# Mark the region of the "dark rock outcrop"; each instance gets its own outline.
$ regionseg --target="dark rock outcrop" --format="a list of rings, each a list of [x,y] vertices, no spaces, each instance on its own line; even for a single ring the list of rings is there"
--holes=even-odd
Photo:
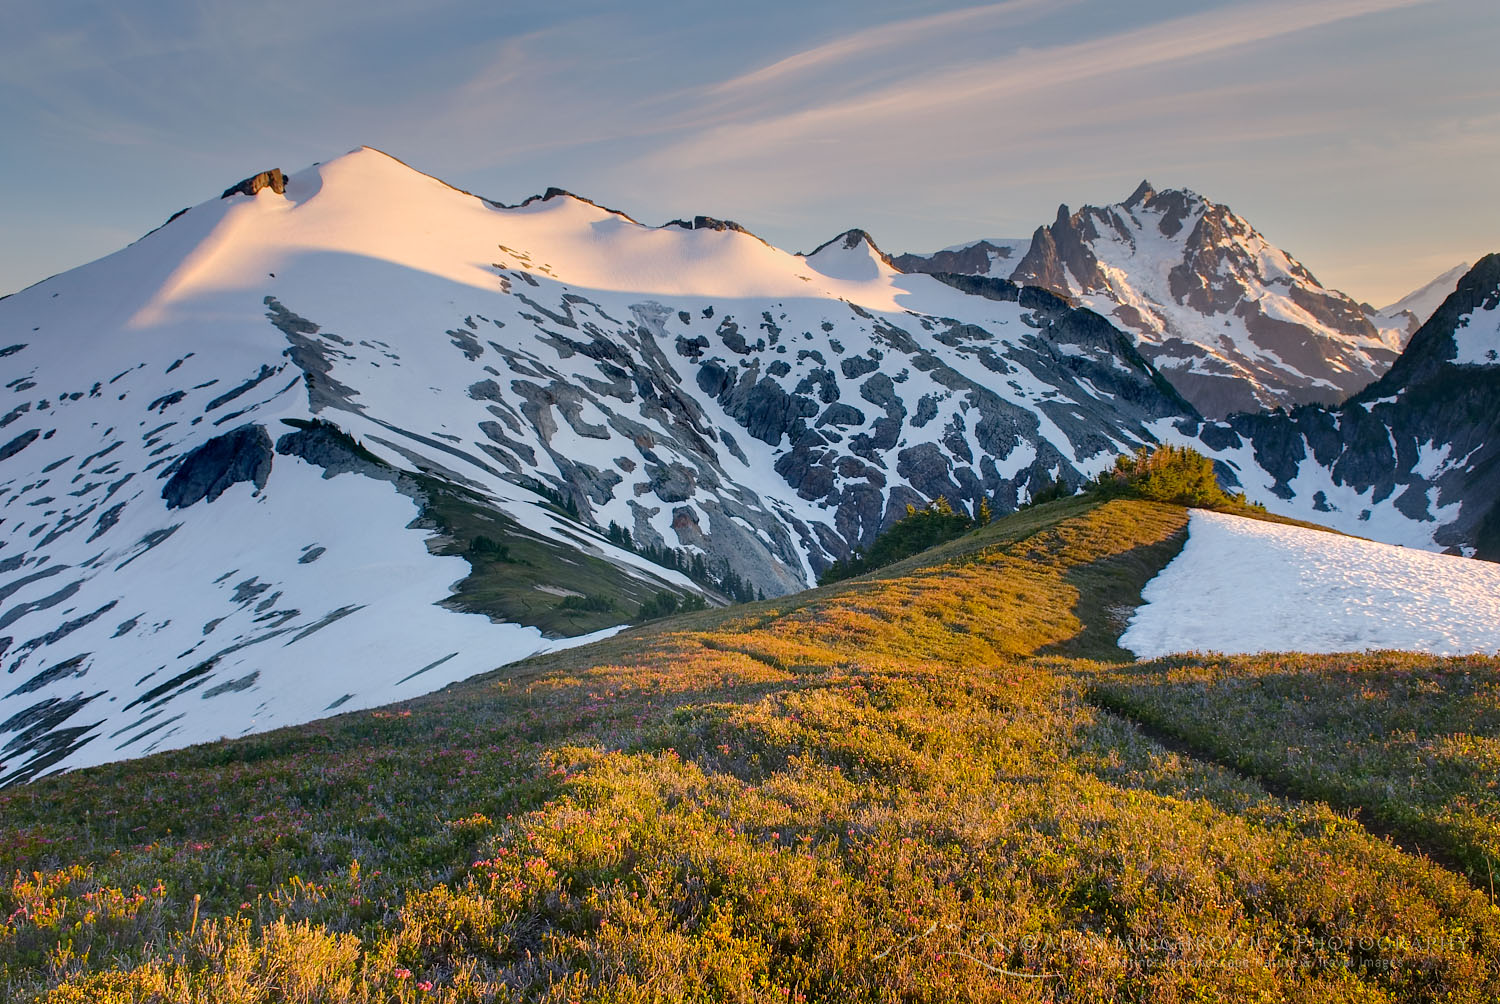
[[[273,457],[272,441],[264,427],[254,423],[241,426],[212,439],[186,454],[168,469],[172,474],[161,492],[168,509],[189,507],[199,501],[212,502],[237,482],[253,482],[257,489],[264,488],[270,473]]]
[[[241,194],[253,196],[265,188],[269,188],[277,194],[285,194],[285,176],[278,167],[247,178],[225,190],[220,198],[227,198],[236,194]]]
[[[909,273],[956,273],[974,275],[1008,275],[1020,261],[1013,247],[983,240],[960,249],[939,251],[930,255],[904,254],[892,256],[889,262],[898,270]]]

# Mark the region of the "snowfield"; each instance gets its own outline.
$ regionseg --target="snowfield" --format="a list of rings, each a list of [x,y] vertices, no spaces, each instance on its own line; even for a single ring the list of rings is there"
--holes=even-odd
[[[1274,651],[1331,652],[1394,649],[1449,655],[1500,652],[1500,565],[1466,558],[1430,553],[1314,530],[1195,509],[1191,514],[1188,540],[1181,554],[1151,581],[1119,644],[1143,659],[1190,651],[1211,651],[1234,654]]]
[[[1454,362],[1460,364],[1493,366],[1500,362],[1500,304],[1492,304],[1487,307],[1475,310],[1460,318],[1454,337],[1456,353]]]

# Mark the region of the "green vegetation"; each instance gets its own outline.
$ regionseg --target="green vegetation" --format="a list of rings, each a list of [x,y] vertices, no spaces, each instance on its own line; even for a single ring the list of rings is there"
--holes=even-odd
[[[588,595],[581,596],[575,595],[570,595],[563,598],[559,603],[559,607],[564,609],[603,612],[613,612],[616,608],[616,602],[608,596]]]
[[[1094,491],[1104,498],[1129,497],[1202,508],[1240,510],[1248,508],[1264,513],[1263,506],[1248,506],[1242,492],[1231,496],[1219,486],[1212,461],[1190,448],[1170,446],[1142,447],[1132,455],[1119,455],[1112,470],[1102,472],[1094,481]]]
[[[664,591],[656,594],[648,600],[642,603],[635,619],[638,623],[672,615],[679,612],[688,612],[706,609],[706,602],[699,596],[689,596],[680,600],[676,594]]]
[[[414,525],[435,531],[438,536],[427,544],[434,553],[463,558],[471,568],[447,603],[456,609],[486,615],[500,621],[535,626],[551,636],[576,636],[620,624],[644,604],[660,604],[659,591],[686,603],[702,603],[701,597],[684,589],[680,598],[663,581],[645,582],[637,573],[585,552],[583,548],[535,534],[495,509],[482,495],[435,476],[399,471],[384,462],[342,429],[326,420],[282,419],[284,425],[330,437],[349,457],[369,465],[365,473],[390,480],[421,506],[421,515]],[[557,514],[579,521],[577,503],[541,482],[528,480],[524,486],[542,495]],[[587,544],[584,534],[578,533],[576,543]]]
[[[941,496],[921,510],[908,504],[906,516],[878,536],[868,551],[834,563],[819,577],[819,584],[824,585],[850,578],[923,552],[941,543],[957,538],[990,521],[990,509],[987,501],[982,500],[976,517],[971,517],[960,510],[955,510],[945,497]]]
[[[1041,481],[1030,494],[1029,500],[1018,508],[1027,508],[1034,505],[1039,505],[1071,496],[1075,493],[1062,478],[1055,479],[1048,477]]]
[[[1303,796],[1361,810],[1361,817],[1452,859],[1486,891],[1500,860],[1500,664],[1489,658],[1438,659],[1412,654],[1382,653],[1358,658],[1342,655],[1269,655],[1228,658],[1175,657],[1112,670],[1092,677],[1095,698],[1194,748]]]
[[[551,540],[528,530],[488,505],[481,496],[438,479],[420,475],[411,477],[424,504],[420,524],[436,531],[439,536],[428,544],[435,553],[463,557],[470,565],[471,573],[459,583],[449,603],[458,610],[485,614],[504,621],[535,626],[552,635],[573,636],[620,624],[645,603],[656,602],[657,593],[675,596],[662,582],[646,582],[623,568],[560,541]]]
[[[1242,493],[1231,496],[1220,489],[1211,461],[1190,448],[1169,446],[1141,447],[1132,455],[1119,455],[1112,469],[1101,473],[1092,484],[1093,493],[1101,499],[1132,498],[1195,507],[1223,509],[1254,515],[1264,515],[1264,507],[1248,505]],[[987,525],[992,520],[989,501],[982,498],[973,517],[953,507],[946,498],[940,497],[921,510],[908,504],[906,516],[880,535],[867,551],[833,563],[819,578],[819,585],[827,585],[881,568]],[[1028,501],[1018,508],[1022,511],[1071,497],[1074,493],[1064,480],[1047,478],[1036,485]]]
[[[469,681],[409,704],[95,769],[0,791],[0,988],[14,1000],[79,1001],[822,1001],[1494,1001],[1500,994],[1500,916],[1486,886],[1372,835],[1346,812],[1270,793],[1244,774],[1160,745],[1096,700],[1120,666],[1113,625],[1182,540],[1186,511],[1142,500],[1077,497],[1035,506],[861,579],[779,601],[693,613]],[[1414,773],[1393,761],[1368,768],[1394,785]],[[1492,720],[1478,716],[1470,728],[1493,741]],[[1467,662],[1495,677],[1495,660]]]
[[[501,544],[486,536],[481,535],[475,537],[470,543],[468,552],[470,556],[504,562],[510,562],[508,545]]]

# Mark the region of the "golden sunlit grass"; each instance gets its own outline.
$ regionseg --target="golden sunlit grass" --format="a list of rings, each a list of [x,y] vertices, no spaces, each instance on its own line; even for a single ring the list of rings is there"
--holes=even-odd
[[[1072,500],[1042,505],[875,574],[800,596],[691,615],[474,680],[409,705],[65,776],[0,793],[0,867],[15,878],[0,890],[0,987],[19,1000],[742,1001],[1493,1001],[1500,992],[1500,911],[1465,878],[1396,848],[1324,805],[1277,799],[1237,773],[1164,749],[1088,698],[1120,669],[1115,645],[1119,612],[1181,544],[1186,511],[1150,502]]]
[[[1407,653],[1380,653],[1364,656],[1279,654],[1230,658],[1170,657],[1093,676],[1096,696],[1141,720],[1212,755],[1305,796],[1363,809],[1364,817],[1452,857],[1486,891],[1500,862],[1500,665],[1491,657],[1440,659]]]

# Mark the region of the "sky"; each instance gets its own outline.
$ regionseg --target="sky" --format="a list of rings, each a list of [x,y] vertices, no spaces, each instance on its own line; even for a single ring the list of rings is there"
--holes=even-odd
[[[275,166],[290,172],[369,144],[456,186],[508,204],[557,185],[651,224],[699,214],[733,219],[777,246],[804,252],[852,226],[867,229],[886,252],[928,251],[978,238],[1030,236],[1059,206],[1120,202],[1146,177],[1156,188],[1185,187],[1229,206],[1331,287],[1381,307],[1449,268],[1500,248],[1500,6],[1492,0],[1024,0],[975,5],[916,0],[754,3],[458,0],[154,0],[149,5],[53,0],[10,7],[0,50],[0,295],[109,253],[245,177]]]

